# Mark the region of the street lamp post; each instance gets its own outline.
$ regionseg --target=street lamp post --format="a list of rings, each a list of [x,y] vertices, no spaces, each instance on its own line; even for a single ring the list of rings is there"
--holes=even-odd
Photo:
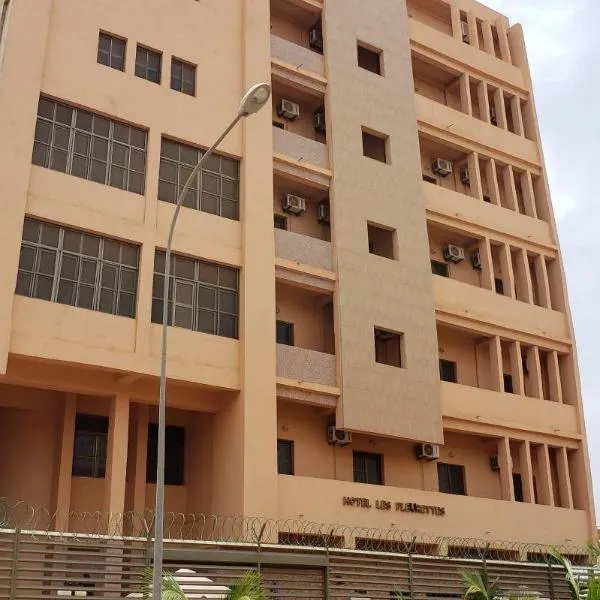
[[[192,171],[178,197],[168,235],[165,256],[165,265],[163,295],[162,332],[158,431],[157,462],[155,512],[155,535],[153,561],[152,600],[161,600],[162,587],[163,555],[164,485],[165,445],[166,382],[168,319],[168,298],[172,241],[176,223],[182,204],[193,181],[207,159],[241,119],[255,113],[266,104],[270,96],[270,85],[266,83],[260,83],[251,87],[242,98],[237,115],[215,142],[203,155]]]

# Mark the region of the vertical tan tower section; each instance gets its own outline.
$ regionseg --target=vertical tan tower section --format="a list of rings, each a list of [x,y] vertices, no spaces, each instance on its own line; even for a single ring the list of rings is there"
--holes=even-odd
[[[441,442],[443,438],[440,402],[434,303],[431,279],[425,212],[421,196],[421,178],[405,3],[395,0],[324,0],[324,28],[328,89],[329,147],[334,176],[331,192],[332,216],[332,236],[338,276],[336,299],[336,350],[342,395],[337,414],[337,425],[346,429],[420,441]],[[374,327],[401,333],[404,339],[403,369],[375,362]],[[396,261],[368,253],[367,222],[396,230]],[[387,135],[387,164],[362,156],[362,128]],[[357,40],[382,50],[383,77],[360,68],[357,64]]]

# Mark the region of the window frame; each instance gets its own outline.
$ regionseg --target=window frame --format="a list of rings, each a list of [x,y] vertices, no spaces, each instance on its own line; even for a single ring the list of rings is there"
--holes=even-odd
[[[389,135],[372,130],[363,126],[361,128],[362,150],[362,156],[383,164],[390,164]],[[383,159],[373,154],[367,154],[365,150],[366,148],[366,142],[368,142],[370,138],[382,143],[383,151]]]
[[[97,479],[104,479],[106,476],[106,469],[108,449],[108,442],[109,420],[107,416],[95,415],[84,413],[77,413],[75,420],[75,429],[73,443],[73,453],[71,473],[73,477],[81,477]],[[78,449],[78,439],[87,438],[92,440],[93,450],[91,454],[87,455],[80,455]],[[82,460],[91,461],[90,466],[90,470],[84,474],[80,468],[75,465],[77,459]],[[91,427],[84,426],[84,420],[88,421],[88,425],[95,421],[95,426]]]
[[[375,326],[374,329],[374,358],[376,363],[397,368],[406,368],[405,343],[405,338],[404,333],[391,330]],[[397,341],[398,346],[397,350],[398,364],[394,363],[391,357],[395,353],[389,349],[394,347]],[[387,340],[381,339],[385,336],[391,336]]]
[[[353,453],[353,481],[357,483],[363,483],[373,485],[384,485],[384,475],[383,454],[354,450]],[[373,461],[371,464],[369,461]],[[361,478],[365,480],[363,482]]]
[[[295,475],[295,452],[294,440],[292,440],[277,438],[277,464],[278,474],[283,475]],[[284,469],[283,458],[287,461],[289,467],[288,470]],[[286,457],[282,457],[283,453],[285,453]]]
[[[179,92],[192,97],[196,97],[197,73],[197,65],[173,56],[171,57],[170,88],[175,91]],[[186,82],[184,76],[185,69],[191,70],[191,89],[187,91],[183,88]],[[180,73],[179,77],[175,77],[174,70],[175,67],[180,68]],[[173,85],[178,81],[179,85]]]
[[[456,383],[458,382],[457,362],[439,358],[439,366],[440,380],[445,382]],[[444,368],[448,367],[452,369],[452,374],[450,379],[444,377]]]
[[[124,38],[102,30],[100,29],[98,39],[97,63],[122,72],[125,72],[126,60],[127,40]],[[113,46],[115,42],[122,44],[122,54],[120,67],[113,64]],[[110,43],[110,47],[108,51],[108,62],[101,61],[100,58],[105,52],[101,49],[101,40],[106,38]]]
[[[294,323],[277,319],[276,322],[276,343],[289,346],[295,346],[295,341],[294,337],[295,333],[294,328]],[[280,335],[285,329],[286,335],[285,339],[281,338]]]
[[[288,220],[287,216],[275,213],[274,216],[274,228],[277,229],[287,231],[288,229]]]
[[[437,463],[438,481],[438,488],[440,493],[467,496],[466,475],[466,470],[464,465],[439,462]],[[446,471],[444,481],[442,478],[442,471]],[[447,489],[441,489],[447,485]]]
[[[357,63],[358,67],[369,72],[379,76],[384,76],[383,56],[383,52],[382,50],[364,42],[357,40]],[[365,66],[365,60],[360,59],[372,58],[374,62],[375,56],[377,59],[377,68],[373,69],[368,66]],[[369,53],[373,57],[366,57],[364,53]]]
[[[163,56],[162,52],[138,43],[136,47],[135,68],[134,72],[135,76],[150,82],[160,85],[162,80],[162,64]],[[158,68],[151,67],[149,64],[151,57],[158,57]],[[149,71],[157,71],[157,81],[149,77]],[[145,52],[144,61],[143,63],[140,59],[140,53]]]
[[[431,258],[430,262],[433,275],[449,278],[450,276],[450,270],[449,265],[445,262],[439,261]],[[436,268],[439,271],[443,272],[436,272]]]

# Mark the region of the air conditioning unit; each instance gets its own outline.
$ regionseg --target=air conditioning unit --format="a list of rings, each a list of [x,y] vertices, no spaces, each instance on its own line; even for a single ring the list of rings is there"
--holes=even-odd
[[[335,425],[332,425],[327,427],[327,437],[328,443],[332,445],[345,446],[352,442],[352,434],[349,432],[341,430],[336,428]]]
[[[461,21],[461,33],[463,42],[467,43],[468,45],[469,41],[469,33],[468,22],[464,21]]]
[[[323,37],[322,30],[318,27],[314,27],[309,30],[309,45],[311,49],[317,50],[321,52],[323,51]]]
[[[422,443],[416,447],[417,458],[420,459],[431,461],[439,459],[440,455],[440,450],[439,445],[435,444],[427,443]]]
[[[458,246],[452,244],[448,244],[443,250],[444,259],[449,262],[458,263],[464,260],[464,249]]]
[[[451,162],[447,160],[440,158],[435,158],[432,162],[432,169],[434,173],[439,175],[445,177],[453,173],[453,166]]]
[[[325,114],[322,109],[314,113],[314,127],[315,131],[321,133],[325,133],[326,129]]]
[[[493,125],[497,125],[498,124],[497,119],[497,115],[495,107],[490,107],[490,120]]]
[[[500,471],[500,467],[498,455],[492,455],[490,458],[490,467],[492,471]]]
[[[319,223],[326,224],[330,224],[330,208],[328,200],[324,200],[318,203],[317,210],[317,219]]]
[[[288,120],[294,120],[298,117],[300,113],[300,109],[299,104],[286,99],[282,99],[279,104],[277,112],[278,116],[284,118]]]
[[[286,212],[297,215],[301,214],[305,211],[306,207],[306,200],[302,197],[291,194],[287,194],[283,200],[282,205],[282,209]]]
[[[466,186],[470,186],[470,179],[469,170],[467,166],[465,166],[461,168],[460,173],[460,178],[462,183]]]
[[[471,262],[473,269],[480,270],[482,269],[481,256],[479,251],[478,251],[471,253]]]

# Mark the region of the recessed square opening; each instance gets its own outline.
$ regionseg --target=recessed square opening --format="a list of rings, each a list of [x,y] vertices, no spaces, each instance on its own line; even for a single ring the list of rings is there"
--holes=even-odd
[[[383,75],[382,64],[382,51],[374,47],[359,41],[357,43],[357,54],[358,66],[366,70],[379,75]]]
[[[392,229],[369,223],[367,225],[369,253],[386,258],[395,260],[397,255],[396,248],[396,231]]]
[[[401,368],[404,366],[405,361],[403,360],[404,350],[404,334],[375,327],[374,329],[375,351],[375,359],[378,363]]]
[[[363,155],[373,159],[384,163],[388,162],[387,154],[388,156],[387,145],[388,138],[386,135],[363,129],[362,130],[362,135]]]

